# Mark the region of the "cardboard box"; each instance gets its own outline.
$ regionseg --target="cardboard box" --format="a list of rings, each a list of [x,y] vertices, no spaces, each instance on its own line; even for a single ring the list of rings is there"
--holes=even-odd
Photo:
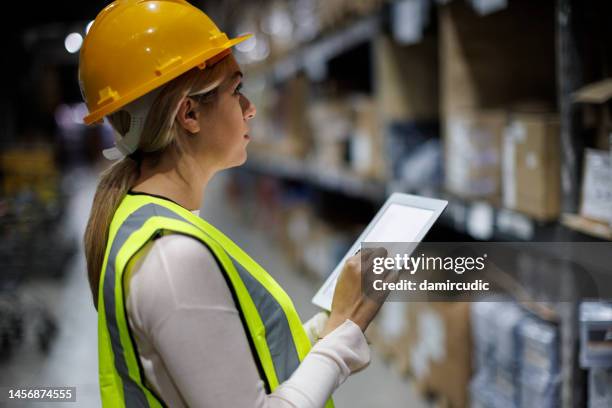
[[[358,1],[346,0],[317,0],[314,7],[316,11],[320,26],[323,31],[328,29],[332,30],[348,20],[361,16],[373,13],[378,8],[382,6],[385,0],[362,0]]]
[[[291,205],[283,205],[282,220],[283,227],[279,239],[284,251],[289,257],[298,267],[299,271],[304,269],[304,261],[303,257],[304,251],[304,246],[312,236],[313,222],[315,218],[311,207],[304,202],[299,202]]]
[[[426,395],[434,395],[448,402],[451,407],[468,407],[468,386],[472,371],[471,360],[471,344],[469,304],[462,302],[386,302],[368,336],[381,352],[401,374],[411,374],[415,387]]]
[[[597,368],[589,370],[588,387],[588,408],[603,408],[612,406],[612,368]]]
[[[612,306],[606,302],[587,301],[580,304],[579,320],[580,322],[580,351],[579,358],[581,368],[607,368],[612,367],[612,341],[610,341],[608,334],[612,328]]]
[[[410,370],[416,381],[418,388],[441,396],[448,401],[451,407],[468,407],[468,389],[472,371],[471,362],[471,336],[469,303],[459,302],[455,303],[447,302],[429,302],[427,303],[412,303],[409,309],[409,318],[408,325],[411,329],[408,338],[408,343]]]
[[[346,169],[348,163],[347,162],[349,139],[352,129],[351,113],[350,106],[345,99],[333,99],[322,99],[311,103],[307,110],[307,113],[313,133],[314,142],[313,147],[308,159],[312,160],[313,165],[328,169],[329,171]]]
[[[307,110],[309,94],[309,82],[302,74],[284,83],[282,87],[275,88],[263,86],[261,91],[258,87],[254,87],[253,98],[258,108],[258,120],[252,123],[251,133],[256,135],[249,147],[249,151],[261,156],[282,157],[296,159],[303,159],[312,148],[312,130],[305,114]]]
[[[369,330],[368,336],[376,347],[398,372],[412,377],[415,387],[423,393],[429,395],[433,394],[448,402],[451,407],[468,407],[468,387],[472,371],[470,315],[469,303],[460,302],[386,302]]]
[[[376,317],[371,326],[369,337],[377,349],[395,368],[401,374],[406,374],[408,370],[406,355],[406,336],[411,328],[408,321],[409,316],[408,311],[412,303],[402,302],[385,302]]]
[[[501,111],[480,111],[478,112],[465,112],[447,117],[445,125],[445,182],[447,190],[462,197],[470,199],[484,199],[496,204],[501,200],[501,147],[503,132],[506,125],[507,115]]]
[[[347,0],[319,0],[316,8],[318,13],[318,19],[323,30],[325,30],[338,24],[345,19],[348,13]]]
[[[396,121],[428,121],[438,118],[439,101],[438,97],[437,50],[436,38],[426,36],[421,43],[409,46],[403,46],[399,45],[386,35],[381,34],[374,39],[374,77],[375,95],[382,122],[386,123]]]
[[[504,133],[504,138],[502,158],[503,168],[502,182],[503,188],[503,203],[504,207],[527,214],[536,219],[544,221],[556,219],[560,212],[560,134],[559,121],[556,115],[523,113],[511,115],[511,120]]]
[[[288,82],[284,93],[284,97],[281,103],[280,110],[284,111],[286,123],[285,128],[290,149],[296,156],[301,158],[305,157],[312,147],[312,131],[307,119],[304,114],[308,106],[309,88],[309,80],[303,75],[299,75]],[[276,118],[281,120],[284,118]]]
[[[466,1],[453,1],[439,8],[441,112],[446,115],[466,110],[479,110],[485,108],[503,108],[521,100],[534,99],[554,102],[556,98],[555,69],[555,10],[548,2],[528,1],[508,1],[508,8],[482,18]]]

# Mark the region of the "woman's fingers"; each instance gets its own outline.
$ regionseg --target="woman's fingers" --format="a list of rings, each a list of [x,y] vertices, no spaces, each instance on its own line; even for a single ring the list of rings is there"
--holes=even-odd
[[[375,259],[380,258],[385,258],[387,255],[387,250],[383,247],[378,247],[374,248],[367,248],[363,249],[361,259],[364,264],[364,269],[367,273],[371,273],[374,262]]]

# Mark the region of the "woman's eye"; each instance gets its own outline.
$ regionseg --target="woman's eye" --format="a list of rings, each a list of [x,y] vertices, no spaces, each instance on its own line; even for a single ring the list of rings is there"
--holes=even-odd
[[[234,92],[235,95],[237,95],[241,93],[242,87],[243,86],[242,83],[239,83]]]

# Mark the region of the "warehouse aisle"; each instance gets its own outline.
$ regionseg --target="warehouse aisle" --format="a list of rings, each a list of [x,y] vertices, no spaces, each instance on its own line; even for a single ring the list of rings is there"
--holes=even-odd
[[[37,280],[21,287],[22,296],[30,303],[34,303],[47,308],[57,321],[59,329],[47,356],[43,355],[37,348],[31,333],[26,333],[26,339],[13,357],[1,367],[2,379],[0,383],[16,386],[68,386],[77,388],[77,401],[64,403],[53,402],[55,408],[94,407],[101,406],[99,395],[97,372],[97,316],[92,303],[85,271],[85,261],[83,253],[79,251],[69,264],[68,270],[60,280]],[[64,178],[72,192],[65,219],[65,233],[80,239],[83,233],[95,187],[96,176],[90,169],[80,168]],[[40,407],[41,403],[9,403],[6,407]]]
[[[100,406],[97,381],[96,314],[92,306],[85,271],[85,261],[81,252],[73,261],[63,280],[58,282],[50,281],[28,286],[28,291],[31,296],[50,306],[60,325],[58,335],[47,358],[25,346],[8,364],[2,366],[2,375],[16,385],[77,386],[77,403],[54,403],[54,407],[93,407]],[[304,320],[318,311],[309,301],[316,287],[297,272],[287,259],[261,231],[251,230],[238,225],[222,199],[225,175],[221,175],[212,182],[208,190],[201,215],[223,230],[273,274],[291,296]],[[356,408],[387,407],[419,408],[426,406],[414,397],[407,382],[401,380],[397,374],[384,363],[374,350],[372,362],[368,369],[350,378],[335,395],[336,406]],[[75,193],[71,201],[67,226],[76,237],[82,236],[95,186],[95,177],[89,171],[80,171],[70,178]],[[40,404],[11,404],[10,407],[36,407]],[[3,378],[2,383],[10,383]]]

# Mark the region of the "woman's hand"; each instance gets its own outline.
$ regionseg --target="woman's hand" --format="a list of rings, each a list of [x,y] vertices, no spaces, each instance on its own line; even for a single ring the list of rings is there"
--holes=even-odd
[[[369,248],[349,258],[345,264],[336,284],[330,316],[321,337],[323,337],[340,325],[348,318],[355,323],[364,331],[375,316],[388,295],[388,292],[371,293],[371,285],[366,284],[366,291],[362,290],[362,270],[367,273],[366,278],[370,278],[374,258],[388,256],[385,248]],[[385,275],[381,275],[379,279],[385,279]],[[362,268],[362,261],[365,263]]]

